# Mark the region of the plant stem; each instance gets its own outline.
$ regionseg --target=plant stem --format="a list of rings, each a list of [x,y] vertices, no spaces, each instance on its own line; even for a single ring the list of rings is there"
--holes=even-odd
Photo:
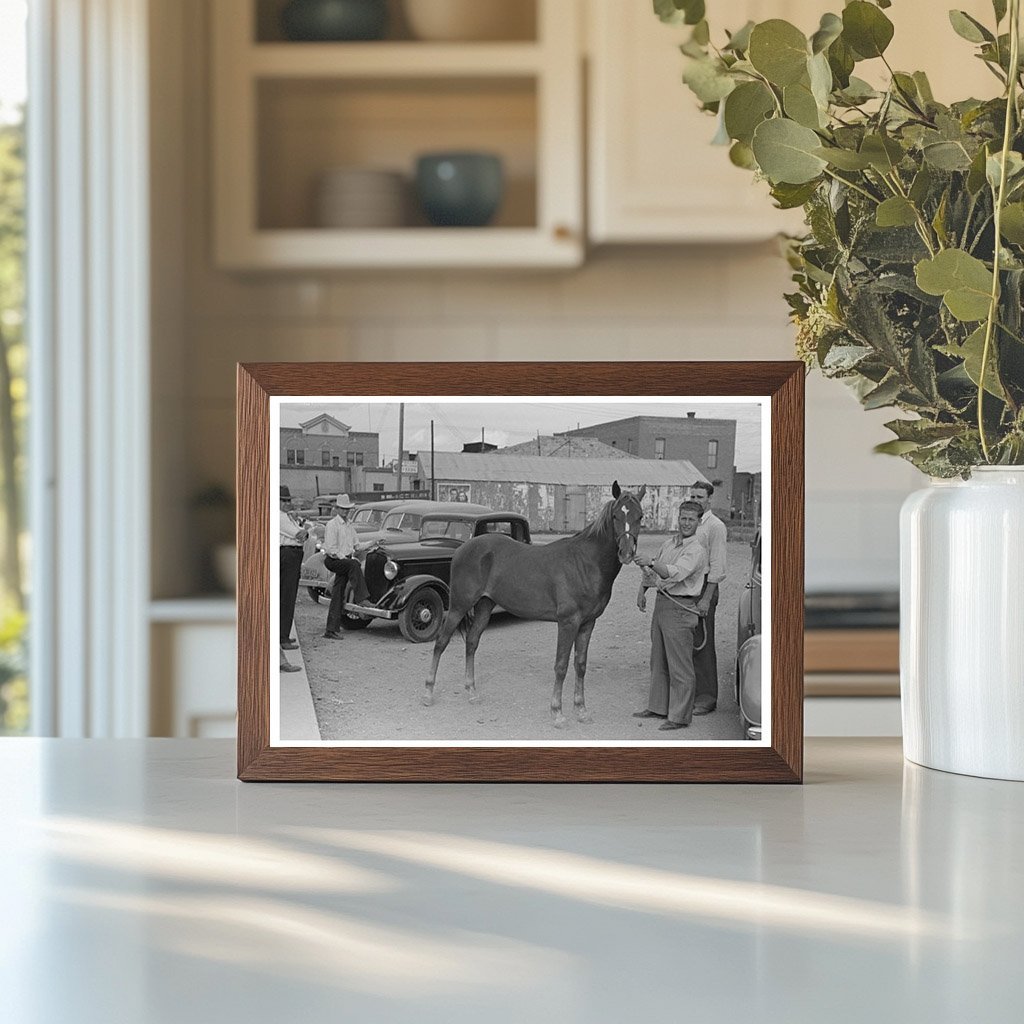
[[[879,199],[855,183],[839,176],[826,167],[824,173],[836,181],[850,188],[864,196],[877,206],[880,201]]]
[[[1001,222],[1006,190],[1008,155],[1010,151],[1016,111],[1016,91],[1018,83],[1019,57],[1019,26],[1020,0],[1010,0],[1009,23],[1010,47],[1010,71],[1007,84],[1006,109],[998,190],[995,198],[993,271],[989,311],[986,323],[978,387],[978,421],[980,442],[986,462],[991,463],[992,457],[984,421],[984,403],[986,374],[990,357],[995,324],[997,320],[1001,263]]]

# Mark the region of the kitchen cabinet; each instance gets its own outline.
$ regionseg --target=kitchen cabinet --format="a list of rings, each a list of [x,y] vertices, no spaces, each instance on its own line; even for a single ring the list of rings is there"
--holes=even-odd
[[[588,231],[592,243],[752,241],[803,228],[800,211],[776,211],[768,196],[766,184],[753,181],[751,174],[730,164],[726,148],[709,145],[717,127],[714,119],[700,112],[689,90],[680,81],[684,63],[677,46],[688,37],[689,28],[660,24],[646,0],[587,0],[589,36],[588,71]],[[901,0],[886,11],[897,29],[888,56],[894,67],[928,71],[936,96],[943,101],[996,94],[999,85],[972,55],[972,45],[954,35],[945,10],[925,0]],[[723,28],[737,29],[750,19],[786,18],[809,34],[817,28],[821,13],[844,6],[827,0],[709,0],[707,7],[713,38],[721,38]],[[986,23],[993,21],[989,0],[971,0],[959,6]],[[858,64],[858,74],[878,84],[887,74],[880,60]]]
[[[214,249],[217,266],[229,269],[318,269],[356,267],[533,267],[577,265],[583,258],[582,72],[578,5],[560,0],[536,0],[533,39],[481,42],[422,42],[411,38],[398,17],[394,37],[372,42],[291,42],[280,37],[277,0],[220,0],[211,6],[213,111],[212,116]],[[402,227],[355,228],[320,227],[313,198],[324,175],[339,168],[399,172],[410,185],[417,157],[424,152],[467,150],[497,153],[504,163],[505,197],[494,224],[483,228],[431,227],[418,212],[410,194]]]

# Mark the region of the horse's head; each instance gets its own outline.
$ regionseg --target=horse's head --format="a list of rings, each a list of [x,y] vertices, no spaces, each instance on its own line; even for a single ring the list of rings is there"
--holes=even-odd
[[[629,564],[635,556],[643,515],[641,502],[646,493],[646,486],[642,485],[636,493],[622,491],[617,481],[613,481],[612,490],[613,497],[612,512],[612,524],[619,562],[624,565]]]

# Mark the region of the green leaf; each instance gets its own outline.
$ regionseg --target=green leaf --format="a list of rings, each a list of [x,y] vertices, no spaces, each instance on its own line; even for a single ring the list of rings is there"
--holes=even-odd
[[[654,11],[661,21],[668,24],[678,24],[697,25],[705,16],[705,0],[653,0]]]
[[[1005,18],[1007,11],[1007,0],[993,0],[993,7],[997,25]]]
[[[692,41],[701,46],[707,46],[710,41],[710,31],[708,23],[706,19],[701,19],[694,27],[691,37]]]
[[[831,165],[845,171],[854,171],[866,169],[871,166],[870,159],[858,152],[841,148],[827,147],[819,147],[813,152]]]
[[[860,0],[853,0],[843,10],[843,38],[857,56],[863,59],[879,57],[883,54],[893,38],[894,30],[892,22],[873,4]]]
[[[912,77],[917,87],[918,94],[926,104],[934,103],[934,96],[926,72],[918,71],[913,73]]]
[[[853,105],[857,105],[878,97],[880,94],[870,84],[855,76],[850,76],[848,84],[841,92],[842,98]]]
[[[823,114],[822,125],[826,125],[831,91],[833,87],[833,77],[827,58],[823,53],[810,58],[807,63],[807,69],[811,92],[814,97],[818,107]]]
[[[955,423],[941,423],[923,419],[916,420],[896,420],[886,423],[885,427],[896,435],[899,440],[913,441],[919,444],[926,444],[954,437],[962,431],[962,427]]]
[[[1003,210],[1001,217],[1001,234],[1004,239],[1014,244],[1024,246],[1024,203],[1015,203],[1007,205]]]
[[[909,200],[897,195],[888,199],[879,204],[875,212],[875,223],[879,228],[910,226],[916,223],[917,219],[915,208]]]
[[[729,42],[725,45],[724,49],[740,53],[745,53],[749,47],[751,33],[756,23],[752,21],[748,21],[743,27],[730,35]]]
[[[725,101],[725,125],[730,137],[749,145],[756,127],[775,110],[775,100],[769,88],[761,82],[747,82],[739,84]]]
[[[684,70],[683,81],[704,104],[720,101],[729,95],[736,86],[734,79],[724,70],[717,60],[703,59],[690,59]]]
[[[934,167],[940,170],[951,171],[959,171],[968,170],[971,165],[971,158],[960,143],[943,140],[924,145],[922,153],[925,160]]]
[[[755,26],[751,33],[747,57],[757,71],[773,84],[783,87],[796,83],[805,73],[809,52],[807,39],[795,26],[781,19],[770,19]]]
[[[914,451],[920,447],[919,443],[915,441],[901,440],[892,440],[874,445],[873,452],[877,454],[885,454],[898,456],[902,456],[909,452]]]
[[[915,271],[918,287],[927,294],[943,296],[944,302],[954,317],[964,322],[972,322],[986,318],[989,310],[992,274],[982,261],[959,249],[946,249],[930,259],[923,260],[917,264]]]
[[[953,358],[963,360],[963,369],[976,387],[980,386],[982,362],[984,350],[985,325],[981,325],[959,346],[938,346],[937,350]],[[989,357],[985,373],[985,391],[1000,399],[1005,400],[1005,392],[998,378],[995,356],[994,340],[990,345]]]
[[[815,181],[799,184],[781,183],[775,184],[771,189],[771,194],[779,209],[792,209],[803,206],[815,193],[819,183]]]
[[[729,152],[729,156],[731,163],[738,167],[748,170],[758,170],[757,163],[752,150],[749,145],[741,141],[735,141],[731,147]]]
[[[787,119],[777,118],[759,123],[753,135],[752,148],[761,171],[773,183],[803,184],[818,178],[826,166],[825,161],[815,153],[821,142],[815,132]]]
[[[864,137],[859,152],[867,159],[872,167],[884,173],[892,173],[903,158],[904,154],[902,147],[894,139],[878,134],[871,134]]]
[[[843,23],[841,18],[834,14],[826,13],[821,16],[819,29],[811,36],[811,43],[812,53],[816,55],[822,53],[839,37],[843,30]]]
[[[919,170],[915,176],[908,194],[909,199],[917,206],[921,206],[927,197],[934,181],[934,175],[927,164],[922,164]]]
[[[954,31],[963,38],[973,43],[980,44],[987,41],[991,42],[995,40],[995,36],[979,22],[965,12],[957,10],[949,10],[949,19]]]
[[[1015,182],[1024,174],[1024,157],[1012,150],[1007,153],[1006,166],[1006,178],[1008,190],[1012,191],[1015,186]],[[986,162],[986,177],[993,191],[998,190],[1003,164],[1003,155],[1001,151],[990,155]]]
[[[855,56],[841,35],[827,50],[828,60],[837,88],[844,89],[850,85],[852,72],[855,66]]]
[[[888,378],[875,388],[862,397],[861,402],[866,410],[871,410],[889,406],[895,404],[903,387],[899,378],[896,374]]]
[[[971,160],[965,185],[970,195],[975,196],[986,185],[986,167],[988,155],[987,147],[982,147]]]
[[[803,81],[786,86],[783,90],[783,105],[786,115],[797,123],[811,129],[817,129],[824,126],[824,120],[822,114],[808,82]]]

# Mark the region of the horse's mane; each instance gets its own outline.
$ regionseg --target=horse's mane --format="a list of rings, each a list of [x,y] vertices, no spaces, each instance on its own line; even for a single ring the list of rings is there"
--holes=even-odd
[[[602,508],[594,520],[573,536],[581,538],[610,539],[614,536],[613,525],[613,506],[616,499],[610,499]]]

